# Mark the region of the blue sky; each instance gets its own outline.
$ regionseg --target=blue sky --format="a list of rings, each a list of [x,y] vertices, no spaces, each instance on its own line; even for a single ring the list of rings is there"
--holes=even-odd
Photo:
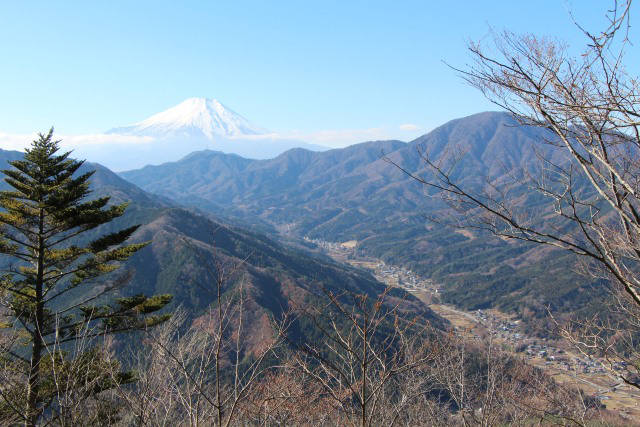
[[[600,28],[608,1],[460,1],[456,2],[400,1],[237,1],[214,1],[4,2],[0,8],[0,134],[26,134],[54,126],[63,134],[91,134],[143,119],[193,96],[216,98],[256,124],[277,132],[335,133],[336,146],[373,128],[384,136],[401,137],[422,133],[453,118],[495,108],[464,83],[443,61],[459,67],[467,63],[466,41],[487,38],[490,26],[497,30],[507,29],[554,36],[580,47],[584,41],[569,19],[570,9],[587,27]],[[399,127],[410,123],[418,129],[404,133]]]

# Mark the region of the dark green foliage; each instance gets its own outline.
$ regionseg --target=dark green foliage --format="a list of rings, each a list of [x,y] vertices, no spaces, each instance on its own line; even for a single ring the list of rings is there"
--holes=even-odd
[[[168,319],[168,315],[153,315],[172,299],[168,294],[148,298],[143,295],[118,299],[113,303],[106,303],[104,295],[126,284],[128,276],[113,274],[122,263],[149,243],[124,244],[137,229],[137,225],[83,241],[83,236],[94,234],[92,230],[123,216],[127,203],[111,204],[108,196],[87,200],[90,193],[89,180],[95,171],[78,173],[84,162],[69,158],[70,152],[60,154],[52,130],[34,142],[23,158],[11,161],[12,169],[4,170],[5,181],[12,189],[0,192],[0,253],[15,260],[2,274],[0,289],[8,303],[7,321],[3,322],[7,336],[12,333],[19,337],[9,352],[18,380],[22,374],[24,393],[17,392],[27,402],[15,402],[12,406],[25,411],[26,424],[35,424],[44,410],[52,405],[52,398],[55,394],[50,385],[54,377],[64,374],[66,365],[85,363],[84,371],[94,378],[109,374],[92,361],[98,350],[90,348],[73,359],[68,359],[68,352],[60,350],[51,356],[51,348],[62,348],[75,342],[106,334],[147,328]],[[85,392],[91,394],[109,388],[113,379],[104,379]],[[131,374],[118,373],[115,380],[129,381]]]

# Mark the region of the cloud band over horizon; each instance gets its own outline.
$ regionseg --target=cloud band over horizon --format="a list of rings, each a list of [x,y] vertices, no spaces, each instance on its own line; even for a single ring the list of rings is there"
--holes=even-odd
[[[242,139],[259,140],[292,140],[332,148],[341,148],[357,143],[374,140],[384,140],[397,139],[407,141],[414,139],[424,133],[424,129],[414,124],[402,124],[395,128],[379,127],[360,129],[331,129],[307,132],[299,131],[293,131],[275,132],[262,135],[243,136]],[[56,138],[61,140],[61,146],[65,149],[73,149],[85,146],[97,146],[111,144],[151,144],[156,140],[152,137],[144,136],[98,133],[90,134],[64,134],[56,135]],[[23,151],[37,137],[37,133],[27,134],[15,134],[0,132],[0,149]]]

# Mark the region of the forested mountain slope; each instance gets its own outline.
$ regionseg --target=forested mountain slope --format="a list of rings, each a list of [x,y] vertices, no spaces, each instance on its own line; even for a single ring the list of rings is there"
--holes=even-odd
[[[249,160],[212,151],[196,152],[179,161],[122,173],[123,177],[147,190],[215,213],[239,216],[248,221],[263,221],[282,231],[299,237],[306,236],[333,241],[358,240],[358,250],[392,263],[405,265],[442,283],[446,300],[467,308],[486,308],[491,306],[528,313],[532,316],[545,316],[547,304],[554,310],[571,311],[583,309],[593,302],[593,292],[583,292],[595,285],[572,270],[574,259],[565,254],[521,243],[504,241],[475,231],[463,233],[430,221],[426,217],[447,215],[449,207],[431,190],[418,183],[386,160],[392,161],[413,174],[428,176],[431,172],[419,156],[425,150],[433,157],[454,153],[463,153],[452,175],[468,188],[480,188],[490,179],[511,179],[514,171],[536,171],[540,152],[554,161],[562,161],[561,151],[539,143],[550,135],[543,130],[521,126],[505,113],[486,112],[452,121],[409,143],[394,141],[375,141],[320,153],[295,148],[271,160]],[[522,208],[542,214],[552,208],[546,199],[527,191],[529,183],[522,180],[511,185],[510,194]]]
[[[224,265],[227,270],[237,269],[236,274],[230,274],[223,288],[224,293],[237,292],[241,284],[245,297],[245,319],[250,325],[248,343],[258,343],[261,336],[269,333],[269,319],[280,317],[295,305],[317,302],[325,297],[323,289],[337,293],[345,290],[376,296],[385,288],[369,274],[339,265],[328,259],[321,259],[283,245],[262,235],[231,226],[163,200],[140,189],[99,164],[86,164],[83,170],[97,170],[91,179],[93,191],[91,198],[107,195],[115,202],[130,202],[129,206],[124,216],[106,225],[111,231],[135,224],[143,224],[131,239],[135,241],[151,241],[150,245],[131,258],[126,265],[133,274],[131,282],[120,292],[124,295],[169,293],[175,295],[171,307],[182,305],[193,319],[199,316],[216,300],[216,263]],[[432,320],[435,325],[443,325],[443,321],[432,313],[425,305],[409,294],[395,290],[392,300],[404,300],[403,305],[426,320]],[[7,160],[19,159],[22,153],[0,150],[0,165],[5,170]],[[106,228],[97,228],[94,235],[106,233]],[[0,188],[4,190],[8,186],[2,181]]]

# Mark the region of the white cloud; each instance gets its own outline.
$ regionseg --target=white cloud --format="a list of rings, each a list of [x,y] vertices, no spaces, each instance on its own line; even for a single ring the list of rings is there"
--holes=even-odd
[[[153,142],[155,138],[148,136],[120,135],[119,134],[87,134],[83,135],[69,135],[57,137],[61,139],[63,145],[71,147],[79,147],[89,145],[98,145],[111,143],[126,144],[147,144]]]
[[[358,143],[375,140],[386,140],[397,139],[405,141],[411,140],[419,136],[423,133],[420,126],[409,124],[405,124],[395,128],[380,127],[360,129],[332,129],[307,132],[293,131],[272,134],[269,136],[284,139],[292,139],[333,148],[339,148]]]
[[[366,129],[343,129],[333,130],[333,129],[308,132],[291,131],[278,134],[279,137],[286,139],[292,139],[304,141],[309,143],[321,145],[329,147],[344,147],[356,143],[372,140],[389,139],[389,134],[384,128],[370,128]]]
[[[403,124],[399,126],[399,129],[405,131],[417,131],[421,129],[421,127],[417,125],[408,123],[409,124]]]
[[[134,136],[111,134],[95,134],[73,135],[64,135],[54,134],[55,138],[61,140],[61,146],[66,149],[73,149],[85,146],[90,146],[118,143],[119,144],[146,144],[154,141],[153,137]],[[10,134],[0,132],[0,149],[24,151],[31,143],[35,139],[37,139],[37,134]]]
[[[37,138],[37,134],[12,134],[4,133],[0,132],[0,148],[7,150],[13,150],[24,151],[24,148],[30,145],[31,141]]]
[[[340,148],[357,143],[368,141],[397,139],[405,141],[409,141],[424,133],[420,126],[412,124],[403,124],[396,127],[378,127],[359,129],[329,129],[314,131],[287,131],[258,135],[245,135],[239,138],[245,140],[259,140],[263,141],[278,140],[297,141],[332,148]],[[65,149],[73,149],[106,146],[110,144],[116,144],[120,146],[128,144],[141,146],[155,142],[154,137],[97,133],[74,135],[55,134],[56,138],[62,140],[61,146]],[[31,141],[37,138],[37,134],[12,134],[0,132],[0,148],[8,150],[23,150],[30,145]]]
[[[242,139],[263,140],[293,140],[333,148],[339,148],[358,143],[375,140],[383,140],[398,139],[407,141],[419,136],[420,127],[416,126],[410,129],[402,128],[389,128],[381,127],[358,129],[330,129],[314,131],[288,131],[259,135],[243,136]]]

